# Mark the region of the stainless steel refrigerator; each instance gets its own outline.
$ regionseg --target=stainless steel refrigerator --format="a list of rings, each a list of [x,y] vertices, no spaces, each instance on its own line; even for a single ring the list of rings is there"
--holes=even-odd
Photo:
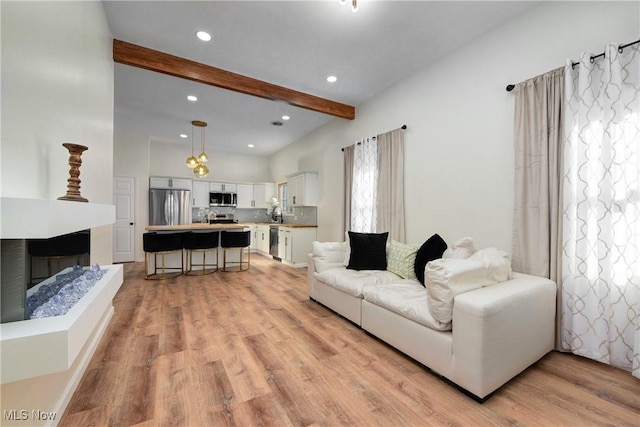
[[[170,225],[191,224],[192,220],[192,215],[191,194],[190,190],[151,189],[149,191],[149,225]]]

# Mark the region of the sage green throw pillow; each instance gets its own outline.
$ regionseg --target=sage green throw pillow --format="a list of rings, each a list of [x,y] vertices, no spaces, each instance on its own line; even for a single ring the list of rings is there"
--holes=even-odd
[[[391,240],[389,247],[387,270],[392,272],[400,276],[405,279],[417,279],[414,270],[414,266],[417,250],[418,252],[419,247],[398,242],[399,241]]]

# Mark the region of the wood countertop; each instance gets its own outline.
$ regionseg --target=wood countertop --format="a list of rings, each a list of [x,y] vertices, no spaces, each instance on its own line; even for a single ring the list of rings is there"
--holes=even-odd
[[[313,225],[297,224],[278,224],[279,227],[283,227],[300,228],[317,228],[317,225]]]
[[[149,231],[178,231],[201,230],[233,230],[242,229],[249,226],[246,224],[218,224],[196,223],[191,224],[171,225],[157,225],[147,226],[145,229]]]
[[[255,223],[253,224],[262,225],[266,225],[278,227],[303,228],[317,228],[317,225],[299,224],[276,223]]]
[[[158,225],[148,226],[144,229],[148,231],[181,231],[198,230],[202,231],[207,230],[236,230],[250,227],[253,223],[218,224],[196,223],[191,224],[173,225]],[[292,224],[270,223],[257,223],[263,225],[267,225],[281,227],[304,228],[317,228],[317,225]]]

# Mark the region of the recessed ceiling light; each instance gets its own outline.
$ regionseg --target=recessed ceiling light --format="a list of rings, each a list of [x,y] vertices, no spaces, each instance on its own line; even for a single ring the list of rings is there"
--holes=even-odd
[[[290,116],[286,115],[283,115],[282,118],[282,120],[286,120],[285,121],[290,119]]]
[[[190,101],[196,101],[199,99],[196,96],[192,95],[188,95],[187,98]]]
[[[186,139],[188,136],[185,134],[180,134],[180,138]]]
[[[196,34],[197,38],[203,41],[210,41],[212,38],[210,34],[204,31],[198,31]]]
[[[249,149],[250,148],[254,148],[254,144],[248,144]]]
[[[337,77],[332,75],[330,76],[328,76],[326,80],[331,83],[333,83],[337,81]]]

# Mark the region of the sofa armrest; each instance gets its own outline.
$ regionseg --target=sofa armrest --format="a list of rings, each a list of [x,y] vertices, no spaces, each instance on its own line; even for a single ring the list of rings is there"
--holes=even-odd
[[[556,284],[548,279],[515,273],[512,280],[461,294],[455,297],[453,312],[453,361],[454,381],[469,391],[482,398],[486,396],[538,360],[554,347],[555,326]]]

